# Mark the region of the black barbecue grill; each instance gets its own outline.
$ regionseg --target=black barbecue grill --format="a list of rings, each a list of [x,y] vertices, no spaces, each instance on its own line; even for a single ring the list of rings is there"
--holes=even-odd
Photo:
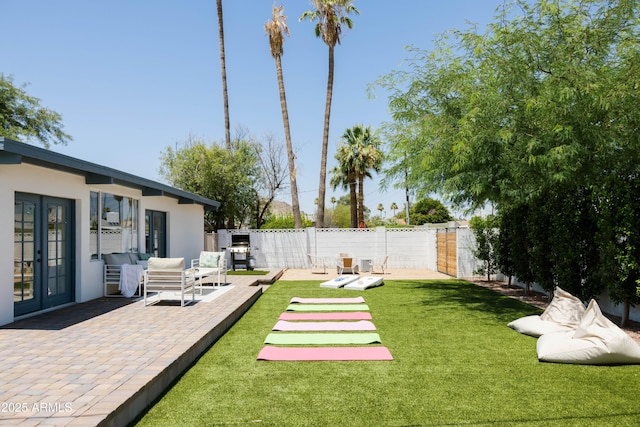
[[[232,268],[235,272],[237,266],[241,265],[247,270],[253,270],[249,262],[251,246],[250,243],[250,234],[231,234],[231,246],[228,248],[231,255]]]

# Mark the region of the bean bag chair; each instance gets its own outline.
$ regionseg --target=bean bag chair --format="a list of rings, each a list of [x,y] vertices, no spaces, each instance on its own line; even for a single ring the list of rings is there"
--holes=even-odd
[[[596,301],[592,299],[579,325],[574,331],[553,333],[542,335],[537,342],[537,352],[539,361],[574,364],[610,365],[619,364],[640,364],[640,346],[632,338],[603,315]]]
[[[554,296],[550,304],[541,315],[532,315],[517,319],[509,323],[508,326],[517,331],[523,334],[539,337],[544,334],[556,332],[567,332],[576,328],[580,322],[585,312],[585,307],[580,299],[557,287],[554,292]]]

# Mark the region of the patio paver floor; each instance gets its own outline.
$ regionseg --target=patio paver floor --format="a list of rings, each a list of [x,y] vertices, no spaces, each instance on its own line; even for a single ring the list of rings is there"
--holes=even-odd
[[[164,302],[146,307],[141,298],[101,298],[20,320],[0,328],[0,425],[23,426],[52,425],[64,426],[125,425],[132,421],[240,317],[262,293],[262,286],[255,286],[256,280],[270,280],[281,272],[274,269],[268,276],[228,276],[229,287],[211,301],[200,301],[185,307]]]

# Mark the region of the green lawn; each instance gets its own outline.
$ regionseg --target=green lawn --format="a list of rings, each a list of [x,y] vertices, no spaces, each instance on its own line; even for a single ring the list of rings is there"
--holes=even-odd
[[[541,311],[528,305],[463,281],[390,281],[384,286],[362,292],[320,288],[317,282],[278,282],[270,287],[243,318],[209,350],[139,422],[141,426],[267,425],[272,426],[432,426],[452,425],[547,426],[640,426],[640,366],[583,366],[539,363],[536,356],[536,339],[518,334],[505,325],[513,319]],[[364,295],[384,345],[389,348],[395,360],[374,362],[275,362],[255,361],[264,339],[292,297],[328,297]]]

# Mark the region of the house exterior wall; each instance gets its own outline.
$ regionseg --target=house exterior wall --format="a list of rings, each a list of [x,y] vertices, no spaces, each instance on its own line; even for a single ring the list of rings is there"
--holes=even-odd
[[[58,171],[53,169],[28,164],[0,165],[0,241],[2,257],[0,257],[0,325],[14,321],[13,284],[14,201],[16,192],[29,193],[73,200],[75,204],[74,228],[75,260],[75,282],[74,286],[75,302],[83,302],[103,296],[103,260],[91,260],[90,247],[90,225],[89,212],[91,191],[110,193],[134,198],[139,201],[138,247],[143,249],[145,242],[144,209],[163,211],[167,213],[167,240],[168,256],[177,257],[184,257],[187,266],[192,258],[197,258],[204,245],[202,234],[203,230],[203,206],[198,204],[178,204],[177,199],[163,196],[143,196],[140,190],[114,184],[102,185],[87,185],[83,176]]]

